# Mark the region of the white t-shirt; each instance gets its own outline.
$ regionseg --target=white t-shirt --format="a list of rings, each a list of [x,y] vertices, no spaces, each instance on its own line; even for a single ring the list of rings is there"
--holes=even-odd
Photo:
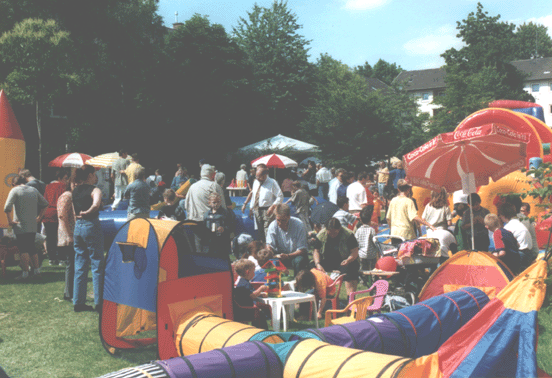
[[[504,228],[512,233],[517,240],[519,244],[519,250],[532,249],[532,241],[531,236],[528,229],[517,219],[513,218],[504,225]]]
[[[362,209],[362,204],[367,204],[367,199],[365,187],[359,182],[357,181],[347,186],[347,196],[349,200],[349,210],[357,211]]]
[[[422,215],[422,218],[435,227],[442,228],[447,228],[448,222],[452,220],[452,215],[449,206],[444,206],[440,208],[436,208],[428,204],[426,206]]]

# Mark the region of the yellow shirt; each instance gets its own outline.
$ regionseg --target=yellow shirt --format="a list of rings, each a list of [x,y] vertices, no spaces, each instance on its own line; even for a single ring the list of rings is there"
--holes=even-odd
[[[403,237],[406,240],[415,239],[416,235],[415,228],[413,224],[413,220],[417,215],[413,200],[404,196],[397,196],[390,201],[387,218],[390,226],[390,234]]]
[[[378,183],[387,183],[389,176],[389,171],[387,167],[384,168],[379,170],[378,177]]]
[[[143,168],[142,167],[140,164],[133,162],[126,168],[125,172],[127,176],[128,180],[128,184],[132,183],[136,178],[136,172],[139,168]]]

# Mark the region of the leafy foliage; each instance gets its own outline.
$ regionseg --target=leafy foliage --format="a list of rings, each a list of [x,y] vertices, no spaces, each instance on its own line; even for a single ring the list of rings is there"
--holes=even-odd
[[[302,132],[305,138],[311,138],[320,148],[327,164],[331,165],[361,169],[372,160],[385,154],[388,150],[391,140],[391,124],[384,119],[382,112],[383,100],[377,93],[368,93],[366,83],[363,77],[353,72],[345,65],[326,54],[320,56],[315,66],[314,89],[314,104],[306,110],[308,118],[301,124]]]
[[[254,89],[263,100],[260,111],[265,123],[265,129],[270,130],[277,126],[282,134],[293,136],[297,133],[296,125],[302,120],[302,108],[308,100],[309,80],[308,46],[310,42],[297,32],[303,27],[298,24],[296,15],[288,9],[287,2],[275,0],[270,8],[260,6],[256,4],[246,18],[240,18],[237,27],[232,30],[238,44],[247,55],[248,61],[252,67],[254,77],[252,82]],[[272,131],[266,134],[275,134]]]
[[[537,57],[552,57],[552,39],[548,34],[548,29],[546,26],[530,22],[528,23],[524,23],[516,28],[515,35],[514,46],[513,50],[515,59],[521,60],[530,59]]]
[[[500,21],[500,16],[488,16],[488,12],[484,11],[482,4],[478,3],[476,12],[469,13],[468,17],[461,22],[457,22],[458,37],[464,42],[465,46],[459,49],[452,48],[444,52],[441,56],[445,59],[446,81],[447,87],[444,96],[437,97],[433,102],[443,106],[445,111],[437,115],[435,125],[442,130],[451,127],[449,131],[468,115],[487,106],[490,101],[503,98],[514,100],[529,100],[533,98],[523,90],[523,75],[509,63],[514,59],[515,36],[514,31],[515,25]]]
[[[391,85],[393,81],[403,70],[400,66],[395,63],[390,63],[380,58],[377,62],[372,68],[368,62],[366,62],[361,66],[357,66],[354,71],[363,76],[367,77],[376,78],[389,85]]]

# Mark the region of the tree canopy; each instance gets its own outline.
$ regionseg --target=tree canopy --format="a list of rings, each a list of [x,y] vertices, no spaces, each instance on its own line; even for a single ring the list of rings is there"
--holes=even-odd
[[[247,13],[247,18],[241,17],[233,31],[234,36],[238,44],[247,55],[247,59],[252,67],[254,77],[252,83],[255,91],[261,96],[264,101],[260,110],[267,129],[272,129],[277,126],[281,133],[292,136],[298,133],[296,127],[302,118],[302,108],[308,100],[309,83],[308,40],[298,33],[302,26],[298,24],[296,15],[288,9],[287,2],[279,0],[273,3],[271,7],[262,7],[255,4],[252,11]]]
[[[457,23],[458,37],[466,45],[459,49],[452,48],[444,52],[441,56],[445,59],[446,81],[445,95],[437,97],[433,102],[443,106],[445,110],[437,115],[435,124],[438,132],[449,131],[468,115],[487,106],[489,102],[497,99],[528,100],[532,97],[523,90],[523,75],[510,63],[514,58],[515,25],[507,22],[500,21],[500,15],[490,17],[479,2],[476,11],[469,13],[467,18]]]
[[[363,76],[372,78],[376,78],[389,85],[391,85],[393,81],[403,69],[395,63],[390,63],[380,58],[377,63],[372,67],[367,61],[361,66],[357,66],[354,71]]]
[[[542,57],[552,57],[552,39],[548,33],[548,29],[546,26],[530,22],[517,26],[515,33],[514,46],[513,50],[515,59],[521,60]]]
[[[303,136],[319,146],[328,164],[359,169],[364,169],[367,163],[388,153],[391,140],[391,124],[382,115],[383,100],[374,92],[369,94],[364,77],[352,71],[344,64],[325,54],[320,56],[315,66],[313,84],[314,104],[306,110],[307,117],[301,125]]]

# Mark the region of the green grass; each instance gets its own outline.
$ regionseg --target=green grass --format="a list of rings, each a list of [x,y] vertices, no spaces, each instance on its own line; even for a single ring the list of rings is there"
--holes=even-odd
[[[8,268],[6,277],[0,280],[0,366],[13,378],[55,377],[60,378],[82,378],[95,377],[127,367],[131,367],[157,359],[157,352],[155,346],[139,351],[123,351],[116,356],[109,355],[101,345],[98,328],[98,314],[90,312],[74,313],[72,304],[63,300],[64,276],[64,267],[49,267],[46,261],[41,280],[22,283],[13,280],[21,271],[17,268]],[[539,341],[537,357],[539,367],[548,372],[552,372],[552,316],[542,310],[539,314]],[[314,321],[289,322],[289,330],[293,331],[314,327]],[[93,305],[92,292],[92,283],[90,279],[87,304]],[[344,286],[340,298],[346,300]],[[360,284],[358,290],[364,289],[364,285]],[[324,326],[322,318],[320,328]]]

